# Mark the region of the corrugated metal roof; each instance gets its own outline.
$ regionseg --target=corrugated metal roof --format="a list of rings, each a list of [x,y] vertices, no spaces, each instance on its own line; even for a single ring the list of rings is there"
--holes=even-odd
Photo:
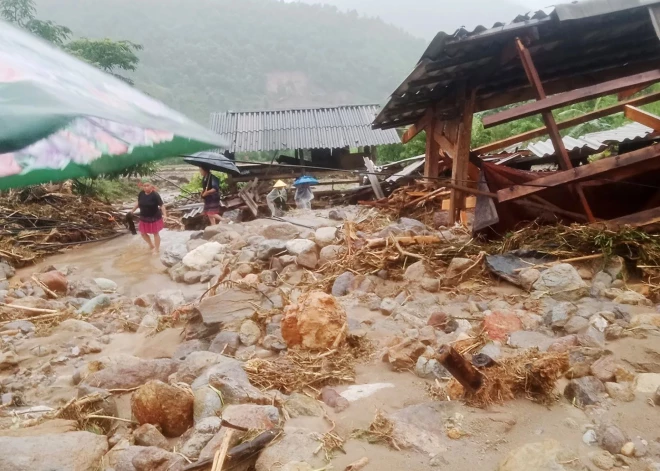
[[[652,133],[653,129],[638,123],[633,123],[611,130],[597,132],[586,134],[578,138],[574,138],[567,136],[563,138],[564,145],[569,153],[577,151],[590,150],[596,153],[605,150],[610,144],[627,142],[642,139]],[[526,148],[538,157],[544,157],[554,155],[555,151],[553,143],[549,140],[529,144]]]
[[[385,129],[416,123],[432,104],[435,108],[436,116],[441,119],[455,118],[459,113],[457,95],[463,83],[477,89],[477,112],[535,98],[517,55],[510,52],[515,37],[524,37],[529,40],[528,47],[548,95],[657,68],[660,52],[655,24],[660,0],[594,0],[572,4],[559,5],[549,15],[543,11],[518,17],[510,24],[499,23],[489,29],[480,25],[471,32],[461,28],[453,34],[440,32],[431,43],[412,72],[392,94],[388,102],[374,121],[374,128]]]
[[[230,152],[272,151],[277,150],[356,147],[382,145],[400,143],[400,139],[396,130],[373,130],[370,125],[380,109],[378,105],[354,105],[322,108],[266,111],[211,113],[210,128],[231,142]]]

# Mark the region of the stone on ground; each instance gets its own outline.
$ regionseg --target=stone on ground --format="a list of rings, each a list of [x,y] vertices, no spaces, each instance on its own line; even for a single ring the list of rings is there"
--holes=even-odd
[[[345,341],[347,330],[347,318],[346,313],[334,296],[318,291],[313,291],[303,300],[286,307],[281,325],[282,331],[282,336],[288,347],[299,346],[306,349],[319,350],[331,348],[337,339],[340,345]]]
[[[291,462],[305,462],[311,465],[316,469],[322,468],[325,464],[322,459],[322,454],[314,453],[319,445],[319,441],[315,438],[316,434],[310,430],[295,428],[287,428],[281,439],[273,443],[261,452],[255,466],[255,471],[270,471],[276,469],[280,466],[286,465]]]
[[[107,438],[102,435],[82,431],[80,432],[73,432],[24,437],[0,437],[0,471],[47,471],[60,470],[83,471],[97,469],[108,448]]]
[[[50,290],[56,293],[62,294],[66,294],[68,290],[68,281],[65,275],[58,271],[53,270],[42,274],[38,275],[37,279],[43,284]]]
[[[233,287],[225,289],[219,289],[215,296],[206,297],[198,306],[197,308],[201,315],[204,323],[210,325],[216,324],[227,328],[231,326],[237,328],[247,319],[253,316],[257,307],[268,301],[259,291],[248,289],[243,290],[237,287]]]
[[[498,471],[529,471],[533,470],[544,471],[562,471],[566,469],[563,464],[570,462],[575,458],[574,454],[567,450],[563,449],[560,443],[553,439],[549,439],[542,442],[530,443],[524,445],[510,452],[499,464]]]
[[[280,418],[278,409],[270,405],[259,405],[243,404],[241,405],[230,405],[223,409],[222,418],[232,424],[251,429],[266,430],[274,428],[279,425]]]
[[[168,315],[185,303],[185,298],[181,290],[165,290],[159,292],[155,295],[154,302],[157,309],[163,314]]]
[[[452,402],[431,402],[406,407],[388,416],[394,427],[393,436],[400,447],[413,450],[427,454],[437,453],[447,449],[449,441],[445,425],[446,420],[451,417],[456,409]]]
[[[527,291],[531,291],[534,284],[540,277],[541,273],[539,270],[532,268],[526,268],[519,273],[519,277],[520,285]]]
[[[388,348],[386,354],[386,359],[394,370],[401,371],[413,369],[416,365],[419,358],[426,351],[427,347],[423,343],[416,339],[407,339]]]
[[[209,442],[218,432],[221,428],[221,419],[218,417],[209,417],[197,422],[195,426],[184,434],[180,439],[178,448],[180,453],[192,460],[197,460],[201,452]]]
[[[628,440],[624,433],[617,426],[610,424],[602,424],[597,431],[598,443],[604,449],[613,454],[620,454],[622,448],[628,441]]]
[[[505,341],[512,332],[522,330],[523,326],[520,318],[512,312],[504,311],[495,311],[490,313],[486,312],[483,323],[483,330],[491,340]]]
[[[103,369],[88,376],[83,382],[91,386],[106,389],[130,389],[144,384],[150,380],[159,380],[165,382],[171,374],[177,371],[179,363],[170,359],[145,360],[137,359],[128,364],[110,366]]]
[[[181,243],[173,245],[164,250],[160,258],[162,264],[168,268],[173,266],[181,262],[183,258],[187,255],[188,251],[186,244]]]
[[[183,265],[190,270],[201,272],[210,268],[213,263],[216,256],[226,250],[226,246],[216,242],[209,242],[195,249],[184,256],[182,260]]]
[[[476,264],[472,259],[455,257],[450,263],[446,273],[443,283],[446,286],[455,286],[466,280],[481,269],[480,264]]]
[[[273,239],[266,239],[258,244],[256,247],[256,255],[259,260],[266,261],[275,256],[284,253],[286,250],[286,246],[287,244],[285,240]]]
[[[352,272],[345,272],[338,276],[335,280],[333,284],[331,292],[333,296],[338,297],[344,296],[349,293],[349,290],[353,282],[356,277]]]
[[[193,409],[194,397],[189,391],[156,380],[147,383],[134,392],[131,398],[131,406],[133,414],[140,424],[147,423],[160,426],[164,435],[171,437],[178,437],[193,425]]]
[[[601,396],[605,392],[605,388],[603,384],[599,379],[592,376],[588,376],[571,380],[564,390],[564,396],[578,407],[581,407],[598,404],[601,400]]]
[[[102,332],[95,326],[87,322],[76,319],[66,319],[59,324],[53,331],[57,333],[68,333],[73,334],[76,336],[87,336],[98,337],[102,335]]]
[[[638,375],[635,384],[635,388],[637,392],[644,394],[654,394],[660,387],[660,374],[656,373],[643,373]]]
[[[211,352],[228,355],[231,356],[235,354],[240,345],[240,338],[238,332],[224,331],[217,334],[217,335],[212,341],[208,349]]]
[[[412,264],[407,268],[404,274],[404,279],[408,281],[420,281],[424,278],[428,276],[426,268],[423,262],[419,261]]]
[[[318,265],[318,249],[316,245],[313,241],[306,239],[296,239],[286,242],[286,250],[292,255],[296,256],[296,260],[297,264],[306,268],[313,269]]]
[[[290,417],[294,418],[304,416],[323,417],[325,413],[325,410],[322,403],[304,394],[298,393],[292,393],[284,404],[284,408],[288,413]]]
[[[241,325],[239,333],[239,337],[242,344],[246,346],[251,346],[257,344],[262,335],[260,328],[257,323],[249,319],[244,321]]]
[[[319,257],[319,262],[321,266],[327,263],[336,261],[340,259],[346,251],[346,247],[338,245],[327,245],[320,250]]]
[[[107,293],[117,291],[118,287],[117,283],[112,280],[104,278],[95,278],[94,281],[97,285],[102,291]]]
[[[533,285],[533,289],[541,294],[548,295],[558,300],[575,301],[585,296],[588,291],[588,286],[580,276],[577,271],[572,265],[564,263],[553,266],[542,272],[539,278]]]
[[[170,448],[169,443],[157,427],[149,423],[145,423],[137,428],[133,433],[133,437],[136,445],[141,446],[149,447],[151,446],[161,448],[167,450]]]
[[[323,227],[316,230],[315,235],[315,240],[317,245],[322,248],[331,245],[336,240],[337,232],[337,227]]]

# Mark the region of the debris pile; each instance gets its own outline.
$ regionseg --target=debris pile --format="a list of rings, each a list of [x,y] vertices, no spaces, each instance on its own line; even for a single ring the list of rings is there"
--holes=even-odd
[[[14,266],[19,267],[31,264],[43,256],[55,253],[67,247],[93,241],[106,240],[117,235],[117,231],[122,228],[119,216],[112,206],[91,198],[73,195],[68,193],[58,193],[48,192],[46,186],[37,186],[18,192],[11,192],[0,198],[0,257],[8,261]]]

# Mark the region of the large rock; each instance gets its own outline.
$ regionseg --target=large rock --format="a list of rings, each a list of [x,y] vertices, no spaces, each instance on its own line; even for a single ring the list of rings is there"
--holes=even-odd
[[[318,261],[318,250],[316,245],[313,241],[306,239],[295,239],[287,242],[286,247],[288,252],[296,257],[297,264],[306,268],[312,269],[316,268]]]
[[[570,319],[577,311],[577,307],[573,303],[565,302],[560,302],[550,308],[545,317],[545,323],[555,330],[558,330],[564,327]]]
[[[84,315],[90,315],[98,309],[109,306],[112,302],[110,297],[105,294],[101,294],[91,299],[86,302],[78,309],[77,313]]]
[[[330,245],[334,243],[336,239],[337,235],[337,227],[323,227],[316,230],[315,235],[315,240],[317,245],[322,248]]]
[[[632,327],[648,326],[652,327],[656,327],[660,328],[660,314],[654,313],[648,313],[646,314],[639,314],[632,316],[630,322]]]
[[[162,264],[168,268],[173,266],[181,262],[183,258],[187,255],[188,251],[186,244],[181,243],[171,246],[164,250],[160,258]]]
[[[89,280],[82,280],[80,281],[72,282],[68,283],[68,288],[67,292],[68,296],[75,298],[87,299],[91,299],[102,294],[101,290],[93,281]]]
[[[152,447],[150,446],[161,448],[166,450],[170,448],[169,443],[163,435],[153,424],[145,423],[132,432],[135,444],[139,446]]]
[[[83,382],[91,386],[106,389],[130,389],[142,385],[150,380],[154,380],[167,381],[169,376],[177,370],[179,366],[179,362],[169,359],[142,360],[137,358],[132,361],[107,367],[88,376]]]
[[[145,447],[134,455],[131,461],[131,463],[136,471],[170,471],[169,461],[176,457],[176,455],[160,448],[156,447]]]
[[[450,402],[433,402],[406,407],[388,416],[394,427],[392,435],[400,447],[412,449],[421,453],[432,454],[442,450],[446,450],[448,445],[447,431],[445,427],[445,422],[452,417],[456,409],[454,404]]]
[[[636,305],[651,306],[652,302],[643,295],[634,291],[624,291],[616,297],[613,301],[614,303],[621,304]]]
[[[497,471],[565,471],[564,463],[572,462],[575,458],[572,452],[564,450],[561,446],[559,442],[553,439],[549,439],[542,442],[530,443],[524,445],[510,452],[499,464]]]
[[[643,373],[638,375],[635,384],[636,391],[643,394],[654,394],[660,387],[660,374],[656,373]]]
[[[290,417],[294,418],[303,416],[322,417],[325,415],[325,410],[321,402],[306,395],[298,393],[293,393],[286,401],[284,404],[284,409],[286,410]]]
[[[262,334],[261,330],[258,324],[252,320],[250,319],[244,321],[241,325],[239,333],[239,337],[242,344],[246,346],[251,346],[257,344]]]
[[[171,437],[178,437],[193,425],[193,408],[194,398],[190,391],[155,380],[147,383],[134,392],[131,399],[131,406],[133,414],[140,424],[148,423],[160,426],[164,435]]]
[[[400,371],[413,369],[416,365],[419,358],[425,352],[427,347],[423,343],[416,339],[407,339],[392,346],[387,349],[387,355],[386,359],[394,370]]]
[[[409,265],[404,274],[404,279],[408,281],[420,281],[425,278],[429,276],[423,261],[419,261]]]
[[[68,333],[73,334],[76,336],[85,336],[100,337],[102,334],[101,330],[89,323],[81,320],[73,319],[66,319],[59,324],[54,330],[54,333]]]
[[[193,417],[195,424],[197,424],[206,419],[218,416],[221,412],[224,405],[219,395],[209,387],[203,387],[195,390],[194,391]]]
[[[258,291],[251,289],[241,289],[238,287],[227,287],[229,288],[219,290],[215,296],[206,297],[197,308],[201,315],[204,323],[208,325],[220,325],[226,329],[230,327],[238,329],[243,322],[253,316],[257,309],[262,305],[266,310],[271,308],[267,299]]]
[[[311,465],[316,469],[322,468],[325,464],[321,458],[322,454],[314,453],[319,445],[319,441],[315,438],[317,434],[306,429],[288,428],[281,439],[276,441],[266,448],[261,452],[255,466],[255,471],[271,471],[277,469],[281,466],[293,461],[300,462],[305,462]]]
[[[68,281],[65,275],[58,271],[53,270],[39,275],[37,279],[43,284],[50,290],[56,293],[66,294],[68,290]]]
[[[319,263],[322,265],[339,260],[346,252],[346,247],[338,245],[327,245],[321,249],[319,256]]]
[[[505,341],[512,332],[522,330],[523,326],[521,319],[517,315],[512,312],[504,311],[499,311],[489,312],[487,311],[483,321],[483,330],[491,340]]]
[[[185,267],[191,270],[200,272],[209,269],[213,263],[216,256],[225,251],[226,246],[216,242],[209,242],[195,249],[184,256],[182,262]]]
[[[268,397],[264,395],[261,391],[253,386],[244,376],[240,376],[223,373],[215,373],[210,375],[208,381],[210,385],[221,393],[222,399],[224,404],[244,404],[248,403],[261,404],[267,404],[271,402]]]
[[[94,281],[97,285],[104,293],[108,293],[115,292],[118,288],[117,283],[112,280],[105,278],[95,278]]]
[[[261,231],[262,235],[267,239],[277,239],[287,241],[295,238],[301,233],[301,229],[299,227],[289,223],[276,223],[267,226]]]
[[[266,239],[258,244],[256,247],[256,255],[259,260],[267,261],[271,258],[277,255],[281,254],[285,252],[287,244],[285,240],[273,239]]]
[[[340,297],[344,296],[349,293],[352,284],[356,277],[352,272],[344,272],[336,278],[333,284],[331,291],[332,295],[336,297]]]
[[[221,428],[221,419],[218,417],[209,417],[197,422],[195,426],[187,432],[181,438],[179,449],[180,453],[192,460],[197,460],[201,452],[209,442]]]
[[[186,359],[191,353],[198,351],[205,351],[209,349],[209,343],[206,341],[198,339],[192,339],[184,342],[180,344],[172,355],[172,359],[181,361]]]
[[[320,291],[311,291],[307,297],[295,304],[291,304],[285,308],[284,317],[281,324],[282,336],[289,347],[300,346],[307,349],[320,350],[332,347],[337,339],[341,344],[346,339],[347,325],[347,317],[345,311],[333,296]]]
[[[615,361],[613,355],[605,355],[599,359],[594,362],[591,366],[591,372],[593,376],[594,376],[604,383],[612,381],[615,379],[615,372],[619,366]]]
[[[605,393],[605,388],[603,383],[598,378],[590,376],[580,378],[571,380],[564,390],[564,396],[578,407],[583,407],[589,405],[594,405],[600,402],[602,398],[602,394]]]
[[[580,276],[575,268],[569,264],[558,264],[542,272],[540,278],[533,284],[533,289],[541,294],[549,295],[558,300],[575,301],[587,295],[588,291],[588,286]]]
[[[236,352],[240,345],[240,338],[238,332],[224,331],[219,333],[218,333],[209,346],[208,350],[215,353],[233,356]]]
[[[511,333],[508,340],[509,345],[515,348],[523,349],[538,348],[539,351],[544,352],[548,350],[550,346],[557,340],[540,332],[528,331],[517,331]]]
[[[87,471],[97,469],[104,455],[108,449],[107,436],[84,432],[69,432],[60,434],[52,434],[24,437],[0,437],[0,471],[52,471],[56,470],[77,471]]]
[[[521,287],[527,291],[531,291],[532,288],[535,282],[540,278],[541,272],[534,268],[527,268],[522,270],[519,274],[519,280]]]
[[[592,284],[590,293],[592,297],[601,297],[605,291],[611,287],[613,281],[611,275],[605,272],[601,271],[596,273],[592,280]]]
[[[601,447],[613,454],[620,454],[622,448],[628,441],[626,435],[615,425],[604,423],[599,428],[597,432],[598,441]]]
[[[229,405],[223,411],[222,415],[223,419],[233,424],[250,429],[265,430],[276,428],[279,424],[280,418],[278,409],[271,405],[259,405],[244,404],[240,405]]]

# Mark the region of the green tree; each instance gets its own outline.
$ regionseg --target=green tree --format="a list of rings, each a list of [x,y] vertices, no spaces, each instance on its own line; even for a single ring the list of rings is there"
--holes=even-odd
[[[27,30],[33,34],[38,36],[58,46],[63,46],[65,42],[71,36],[72,32],[69,28],[57,24],[51,21],[43,21],[36,18],[36,7],[33,0],[2,0],[0,3],[0,14],[2,18]]]
[[[103,39],[96,39],[80,38],[69,43],[64,47],[70,53],[94,65],[98,68],[132,85],[132,80],[119,74],[118,71],[135,71],[139,61],[136,52],[142,49],[142,46],[126,40],[114,41],[107,38]]]

